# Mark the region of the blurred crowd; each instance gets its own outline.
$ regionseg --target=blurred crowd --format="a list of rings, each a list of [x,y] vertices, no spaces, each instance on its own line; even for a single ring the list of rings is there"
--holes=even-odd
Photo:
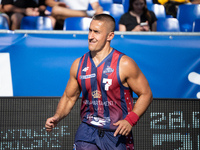
[[[60,1],[52,0],[0,0],[1,5],[0,6],[0,15],[6,18],[8,22],[10,30],[20,29],[20,25],[21,21],[24,16],[44,16],[50,18],[53,29],[58,30],[62,30],[63,28],[65,18],[74,17],[92,17],[93,15],[100,14],[105,12],[103,8],[99,2],[99,0],[58,0]],[[121,15],[118,26],[118,31],[156,31],[157,22],[157,18],[154,12],[148,9],[146,0],[129,0],[129,6],[128,11]],[[154,4],[160,4],[164,6],[166,11],[166,14],[171,16],[175,18],[176,17],[177,9],[178,5],[188,3],[199,4],[200,0],[152,0]],[[92,10],[88,11],[88,6],[91,6]],[[121,0],[124,1],[126,0]]]

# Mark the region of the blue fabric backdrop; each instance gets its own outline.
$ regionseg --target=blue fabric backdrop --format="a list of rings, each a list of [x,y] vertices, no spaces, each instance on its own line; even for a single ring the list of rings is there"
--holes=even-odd
[[[43,34],[1,33],[0,36],[0,53],[10,53],[12,79],[14,96],[61,96],[63,93],[69,78],[69,73],[70,67],[73,61],[88,51],[87,34]],[[134,59],[148,80],[154,96],[156,98],[197,98],[197,96],[200,91],[200,87],[199,78],[194,79],[197,83],[193,83],[188,80],[188,76],[191,72],[195,72],[197,75],[200,74],[200,36],[192,35],[183,36],[183,35],[116,35],[111,43],[111,46]]]

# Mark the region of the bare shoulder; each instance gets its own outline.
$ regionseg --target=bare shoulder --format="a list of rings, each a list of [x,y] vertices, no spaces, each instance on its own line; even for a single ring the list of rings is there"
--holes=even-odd
[[[126,74],[127,75],[131,73],[132,75],[134,74],[138,74],[136,73],[140,72],[140,70],[138,66],[134,60],[128,56],[127,55],[123,55],[120,61],[120,66],[119,66],[121,71],[119,71],[123,74]]]
[[[75,77],[76,76],[79,64],[81,58],[77,58],[73,63],[71,66],[70,73],[71,75]]]

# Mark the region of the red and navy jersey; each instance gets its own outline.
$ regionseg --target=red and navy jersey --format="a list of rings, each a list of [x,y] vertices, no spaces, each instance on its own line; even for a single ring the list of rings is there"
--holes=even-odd
[[[77,79],[82,91],[81,115],[81,121],[93,126],[107,130],[115,130],[117,127],[112,124],[116,122],[125,118],[128,113],[132,110],[133,106],[132,90],[129,88],[122,85],[119,75],[119,63],[121,58],[124,54],[114,49],[113,49],[111,53],[97,66],[93,63],[90,52],[86,53],[80,60],[78,69],[77,74]]]

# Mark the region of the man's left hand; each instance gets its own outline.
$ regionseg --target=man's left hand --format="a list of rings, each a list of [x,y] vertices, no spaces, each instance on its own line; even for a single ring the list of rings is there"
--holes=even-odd
[[[132,128],[132,127],[128,121],[124,120],[120,120],[112,125],[117,126],[118,126],[118,127],[115,132],[114,135],[114,136],[118,136],[116,135],[119,134],[126,136],[129,134]]]

